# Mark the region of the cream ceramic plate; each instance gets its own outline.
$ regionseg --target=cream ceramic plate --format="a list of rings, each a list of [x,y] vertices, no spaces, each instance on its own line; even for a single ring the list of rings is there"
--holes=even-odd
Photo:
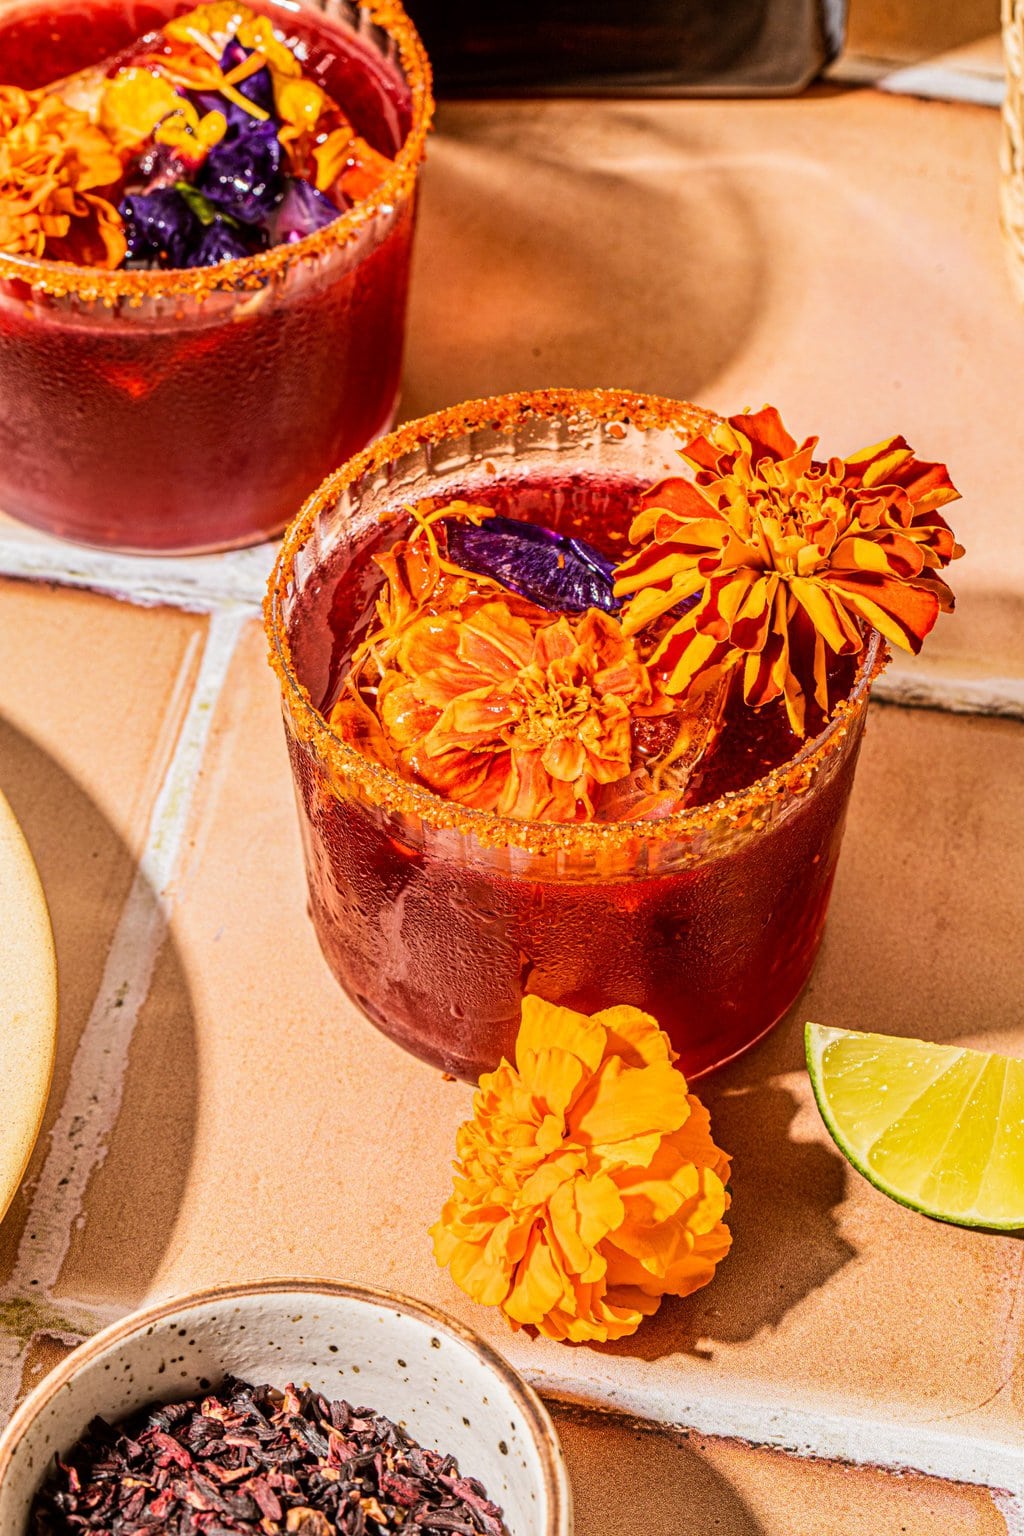
[[[0,793],[0,1219],[6,1212],[25,1170],[41,1124],[51,1078],[56,1044],[57,998],[55,955],[48,911],[32,856],[6,799]]]

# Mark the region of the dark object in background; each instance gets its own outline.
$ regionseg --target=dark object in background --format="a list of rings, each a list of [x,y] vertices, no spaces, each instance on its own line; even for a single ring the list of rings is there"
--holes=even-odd
[[[802,90],[841,50],[845,28],[846,0],[633,0],[488,0],[406,0],[431,57],[439,94],[628,93],[656,95],[713,94],[790,94]]]

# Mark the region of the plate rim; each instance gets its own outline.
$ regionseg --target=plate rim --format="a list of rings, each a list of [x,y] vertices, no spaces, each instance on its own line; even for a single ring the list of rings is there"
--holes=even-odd
[[[4,915],[5,938],[0,948],[0,1030],[4,1029],[13,1007],[28,1015],[27,1034],[38,1049],[27,1048],[34,1066],[24,1092],[13,1094],[5,1134],[0,1137],[0,1222],[5,1218],[25,1174],[41,1129],[54,1074],[58,1026],[58,992],[56,958],[51,918],[36,863],[16,815],[4,793],[0,789],[0,910]],[[18,977],[23,988],[20,999]]]

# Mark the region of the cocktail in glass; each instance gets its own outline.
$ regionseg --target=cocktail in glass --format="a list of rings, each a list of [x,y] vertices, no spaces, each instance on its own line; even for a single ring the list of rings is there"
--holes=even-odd
[[[106,271],[0,253],[0,508],[29,523],[82,543],[134,551],[199,551],[250,544],[280,531],[295,507],[328,470],[388,428],[398,393],[418,169],[432,110],[428,64],[412,25],[392,0],[257,1],[313,78],[347,111],[358,131],[395,162],[378,190],[320,231],[250,257],[192,270]],[[149,0],[143,5],[100,0],[35,0],[0,10],[0,80],[31,89],[95,63],[189,6],[187,0]]]
[[[453,803],[371,761],[326,721],[355,640],[365,629],[380,576],[369,555],[409,523],[406,508],[424,497],[466,498],[585,537],[621,556],[636,491],[677,470],[679,441],[713,421],[692,405],[612,392],[549,391],[469,404],[403,427],[344,467],[322,486],[287,533],[266,606],[272,658],[282,684],[286,730],[299,807],[314,924],[325,957],[347,993],[380,1029],[423,1058],[463,1077],[474,1077],[510,1054],[526,992],[588,1012],[624,1002],[651,1012],[671,1035],[687,1077],[697,1077],[746,1050],[784,1015],[806,983],[821,940],[872,679],[884,660],[885,646],[873,632],[844,677],[845,697],[814,738],[801,743],[790,732],[783,710],[731,709],[702,783],[705,802],[658,820],[554,823],[504,817]]]

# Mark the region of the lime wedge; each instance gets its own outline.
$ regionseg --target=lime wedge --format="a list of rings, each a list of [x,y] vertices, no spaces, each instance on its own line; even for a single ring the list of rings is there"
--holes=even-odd
[[[950,1223],[1007,1230],[1024,1228],[1024,1060],[904,1038],[806,1024],[806,1058],[814,1093],[825,1124],[840,1150],[877,1189],[914,1210]]]

